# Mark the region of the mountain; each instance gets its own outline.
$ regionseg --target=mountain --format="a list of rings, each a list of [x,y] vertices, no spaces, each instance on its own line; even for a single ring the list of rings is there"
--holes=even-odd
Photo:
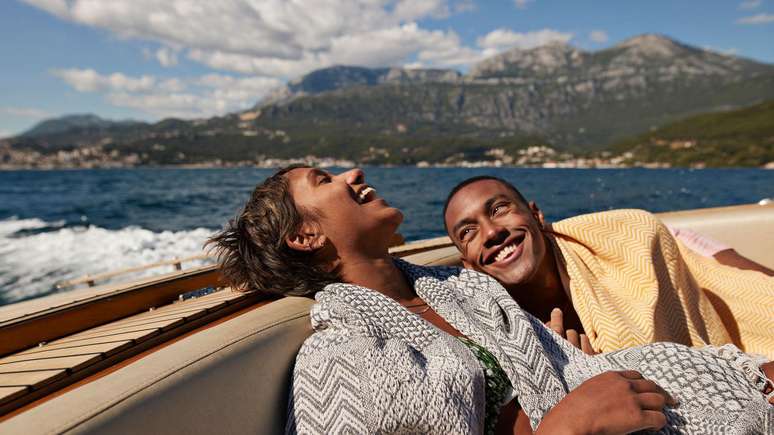
[[[358,86],[374,86],[387,83],[402,84],[433,82],[454,82],[460,80],[461,74],[455,70],[445,69],[414,69],[392,68],[372,68],[339,65],[317,70],[291,81],[286,85],[277,89],[257,104],[256,108],[272,103],[285,102],[301,96],[312,95]]]
[[[16,146],[25,146],[39,150],[55,150],[93,144],[94,142],[114,137],[121,140],[130,140],[137,137],[143,129],[149,128],[149,124],[132,120],[116,121],[104,119],[92,114],[74,114],[42,121],[15,138]]]
[[[664,126],[644,134],[621,141],[610,147],[614,153],[631,153],[631,160],[643,162],[665,162],[675,166],[683,166],[696,165],[716,167],[739,166],[762,166],[774,163],[774,100],[741,109],[693,116]]]
[[[494,151],[512,156],[530,145],[548,145],[562,152],[586,154],[606,150],[611,145],[695,114],[741,108],[774,99],[774,66],[690,46],[661,35],[646,34],[629,39],[607,49],[590,52],[559,42],[527,50],[514,49],[480,62],[464,75],[452,70],[432,69],[368,68],[353,66],[336,66],[314,71],[280,88],[247,111],[195,121],[165,120],[154,124],[112,125],[105,127],[76,126],[47,136],[22,136],[5,141],[13,149],[26,148],[48,152],[67,146],[98,146],[121,155],[134,155],[140,164],[166,164],[220,161],[254,161],[269,157],[288,158],[311,155],[345,158],[365,163],[405,163],[485,159]]]
[[[104,119],[92,114],[74,114],[42,121],[20,135],[31,138],[56,135],[77,129],[86,130],[106,130],[116,126],[121,127],[142,125],[145,124],[135,121],[113,121]]]
[[[407,126],[408,130],[451,131],[474,131],[483,138],[505,134],[529,134],[543,137],[560,148],[573,150],[600,149],[612,142],[694,113],[745,106],[774,97],[774,66],[687,46],[660,35],[641,35],[605,50],[590,53],[559,42],[528,50],[515,49],[486,60],[473,67],[468,75],[456,80],[432,80],[397,84],[375,80],[316,94],[301,93],[282,101],[265,104],[260,108],[275,122],[293,124],[370,126],[384,129],[399,123]]]

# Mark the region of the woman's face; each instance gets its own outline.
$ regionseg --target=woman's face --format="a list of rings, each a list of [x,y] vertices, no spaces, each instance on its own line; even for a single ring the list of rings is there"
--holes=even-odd
[[[402,221],[403,215],[398,209],[389,206],[386,201],[378,196],[376,190],[365,183],[365,175],[361,169],[353,169],[337,175],[315,168],[298,168],[290,171],[286,175],[289,181],[290,192],[297,206],[316,215],[316,222],[323,234],[341,254],[349,250],[357,252],[374,250],[385,251],[393,235]]]

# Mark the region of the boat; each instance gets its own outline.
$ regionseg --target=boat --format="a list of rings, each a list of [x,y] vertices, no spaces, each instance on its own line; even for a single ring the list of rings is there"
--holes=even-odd
[[[282,433],[285,423],[289,384],[295,354],[311,331],[308,314],[312,299],[297,297],[271,299],[255,293],[240,293],[222,285],[216,265],[182,268],[180,259],[172,261],[174,272],[123,284],[96,285],[99,277],[90,277],[72,284],[85,283],[89,286],[0,308],[0,434],[84,433]],[[757,204],[661,213],[657,215],[670,226],[692,229],[734,247],[741,255],[774,269],[774,202],[764,200]],[[458,265],[459,255],[446,236],[392,247],[392,254],[422,265]]]

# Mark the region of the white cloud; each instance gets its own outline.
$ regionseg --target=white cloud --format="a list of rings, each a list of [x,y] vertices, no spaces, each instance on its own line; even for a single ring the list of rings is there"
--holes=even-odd
[[[174,66],[178,64],[177,52],[169,48],[165,47],[160,47],[155,53],[155,57],[161,65],[165,67],[169,67]]]
[[[748,10],[756,9],[757,8],[762,4],[762,0],[745,0],[747,1],[742,1],[739,5],[739,9]]]
[[[567,42],[573,38],[573,34],[558,31],[551,29],[544,29],[537,31],[523,33],[515,32],[511,30],[501,28],[493,31],[482,37],[478,38],[477,42],[478,46],[484,49],[483,56],[490,56],[511,48],[529,49],[544,45],[553,42]]]
[[[765,24],[774,22],[774,14],[761,13],[756,15],[745,17],[738,20],[737,21],[738,24],[754,25],[761,24]]]
[[[22,118],[37,119],[42,119],[47,118],[52,115],[47,111],[34,108],[22,107],[12,107],[6,106],[4,107],[0,107],[0,114],[16,117]]]
[[[594,42],[597,43],[604,43],[608,41],[609,39],[608,35],[605,31],[599,30],[594,30],[589,33],[589,39]]]
[[[3,139],[8,138],[14,135],[14,134],[7,130],[0,130],[0,139]]]
[[[519,9],[526,9],[527,5],[530,3],[534,2],[536,0],[514,0],[514,2],[515,6]]]
[[[172,0],[22,0],[64,20],[109,31],[120,38],[148,41],[151,48],[142,49],[145,57],[157,61],[164,67],[173,67],[182,58],[204,65],[215,71],[244,74],[246,78],[217,74],[218,85],[212,76],[166,79],[151,75],[130,76],[119,72],[104,74],[88,68],[57,69],[51,72],[80,92],[99,92],[114,105],[133,108],[161,116],[204,116],[251,106],[272,87],[316,69],[341,64],[375,67],[406,65],[414,67],[464,67],[511,47],[530,48],[554,41],[569,41],[573,35],[550,29],[521,33],[506,29],[498,29],[478,39],[477,45],[467,45],[453,29],[434,30],[421,25],[426,20],[440,19],[476,8],[472,0],[228,0],[210,1]],[[516,3],[526,6],[532,0],[521,0]]]
[[[436,40],[439,33],[448,41],[458,39],[453,30],[433,31],[417,26],[417,21],[425,19],[442,19],[452,14],[470,10],[473,6],[471,0],[299,0],[291,2],[284,0],[222,0],[210,2],[138,0],[23,0],[28,3],[66,20],[93,27],[106,29],[120,37],[151,41],[160,45],[154,56],[163,66],[173,66],[180,55],[220,70],[287,78],[292,78],[316,68],[342,62],[376,66],[394,65],[409,61],[423,51],[432,51],[432,47],[423,39],[430,35]],[[405,47],[395,47],[396,40]]]
[[[113,91],[117,90],[135,92],[144,92],[149,91],[156,86],[156,80],[153,76],[145,75],[138,77],[130,77],[120,73],[115,73],[108,75],[101,75],[93,69],[79,69],[72,68],[68,69],[54,69],[51,74],[60,78],[77,90],[83,92],[96,92],[109,90]]]
[[[281,81],[268,77],[236,77],[218,74],[209,74],[197,77],[162,79],[152,76],[131,77],[120,73],[101,74],[91,69],[64,69],[51,72],[80,92],[96,92],[104,95],[107,101],[116,106],[135,109],[157,117],[169,117],[192,118],[212,116],[249,108],[270,91],[280,85]]]

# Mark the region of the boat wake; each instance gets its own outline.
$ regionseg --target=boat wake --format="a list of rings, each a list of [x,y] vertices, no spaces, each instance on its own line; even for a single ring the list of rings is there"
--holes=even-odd
[[[113,230],[90,225],[76,226],[66,226],[64,222],[48,222],[38,219],[10,219],[0,220],[0,305],[11,303],[60,291],[55,288],[57,282],[114,270],[200,254],[204,242],[213,233],[213,229],[199,228],[193,230],[156,232],[138,227],[129,227]],[[114,281],[122,281],[172,271],[172,266],[165,266],[127,275],[118,276]],[[206,259],[184,263],[185,268],[207,263]]]

